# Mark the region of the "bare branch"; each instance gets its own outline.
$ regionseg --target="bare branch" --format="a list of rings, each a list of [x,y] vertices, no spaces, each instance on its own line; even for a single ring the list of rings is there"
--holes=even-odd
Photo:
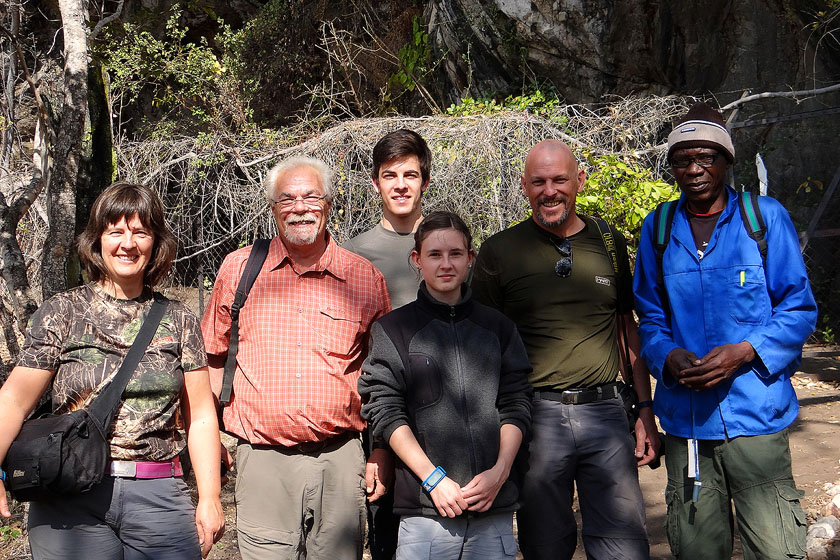
[[[807,90],[776,92],[765,92],[757,94],[745,96],[722,107],[720,111],[726,111],[747,103],[760,99],[775,98],[794,98],[807,96],[809,97],[819,95],[836,91],[840,91],[840,83],[822,88]]]
[[[49,123],[49,119],[46,107],[40,95],[39,89],[35,84],[28,70],[23,52],[15,36],[4,26],[0,24],[0,32],[7,36],[10,40],[14,48],[24,77],[30,88],[35,99],[39,118],[45,125]]]
[[[96,24],[94,28],[90,33],[88,37],[88,41],[93,41],[97,37],[100,32],[106,25],[115,20],[121,15],[123,8],[124,0],[119,0],[118,6],[115,11],[111,14],[99,20]]]

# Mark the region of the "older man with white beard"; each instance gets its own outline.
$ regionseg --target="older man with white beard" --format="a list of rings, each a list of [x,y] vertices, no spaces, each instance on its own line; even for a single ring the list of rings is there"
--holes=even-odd
[[[223,411],[224,429],[238,437],[236,497],[239,548],[243,559],[302,558],[361,559],[364,527],[365,464],[360,437],[364,425],[357,385],[361,363],[367,353],[368,326],[391,308],[383,275],[367,260],[339,247],[325,229],[332,201],[331,172],[322,161],[297,157],[276,165],[265,180],[266,194],[280,234],[271,241],[266,259],[239,316],[239,340],[232,399]],[[214,388],[218,396],[231,332],[230,311],[238,284],[253,247],[249,246],[229,254],[221,266],[202,324]]]

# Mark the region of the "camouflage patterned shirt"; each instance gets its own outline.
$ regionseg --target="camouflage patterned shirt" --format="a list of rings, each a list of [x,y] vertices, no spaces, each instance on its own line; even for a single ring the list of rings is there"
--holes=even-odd
[[[54,413],[64,413],[88,406],[104,387],[103,380],[109,379],[117,372],[153,302],[152,291],[147,287],[139,298],[128,300],[117,299],[105,293],[97,283],[90,283],[53,296],[41,306],[31,318],[26,338],[17,362],[19,366],[55,371],[52,393]],[[184,373],[208,365],[197,317],[181,302],[171,301],[151,343],[126,387],[116,421],[112,427],[110,452],[113,459],[153,461],[169,460],[180,452],[185,445],[175,426],[184,384]]]

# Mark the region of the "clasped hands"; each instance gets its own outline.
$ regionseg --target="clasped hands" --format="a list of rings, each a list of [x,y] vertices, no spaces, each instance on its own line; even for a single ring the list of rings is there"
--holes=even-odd
[[[433,503],[441,516],[453,518],[466,511],[481,512],[488,510],[495,499],[501,487],[508,478],[504,466],[498,462],[495,466],[478,474],[466,485],[462,487],[448,477],[443,478],[430,493]]]
[[[469,483],[462,488],[449,477],[444,477],[430,493],[435,506],[440,514],[445,517],[456,517],[466,511],[482,512],[489,509],[503,484],[509,478],[503,464],[499,463],[493,467],[476,475]],[[393,481],[393,456],[390,451],[383,449],[374,449],[366,465],[366,491],[370,502],[376,501],[389,490]]]
[[[740,366],[754,359],[756,355],[752,345],[748,342],[744,341],[736,344],[729,344],[715,347],[700,359],[692,352],[683,348],[676,348],[669,353],[665,362],[666,369],[680,384],[697,391],[710,389],[732,376]]]

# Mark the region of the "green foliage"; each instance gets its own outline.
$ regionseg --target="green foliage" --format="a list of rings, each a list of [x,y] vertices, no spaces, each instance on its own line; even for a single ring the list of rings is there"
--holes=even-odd
[[[253,118],[259,127],[277,127],[297,121],[296,113],[305,108],[311,100],[310,90],[313,85],[322,82],[326,77],[330,68],[321,45],[321,29],[319,19],[313,19],[312,3],[304,0],[271,0],[264,4],[257,15],[245,23],[241,30],[226,41],[228,56],[225,63],[236,78],[249,107],[253,109]]]
[[[4,542],[10,542],[22,536],[22,530],[5,525],[0,528],[0,539]]]
[[[661,202],[677,198],[679,193],[675,185],[656,179],[650,169],[641,167],[631,159],[614,154],[594,156],[589,153],[583,153],[585,160],[589,167],[585,189],[577,197],[576,210],[581,213],[599,216],[619,229],[629,241],[628,250],[634,258],[643,220]]]
[[[526,112],[537,115],[557,124],[565,124],[569,119],[560,112],[562,107],[560,100],[552,93],[547,94],[538,89],[531,92],[516,96],[510,95],[498,102],[492,95],[476,99],[470,97],[462,98],[459,105],[452,104],[447,108],[446,113],[451,116],[462,116],[493,115],[507,111],[513,111]]]
[[[835,344],[836,340],[836,336],[832,326],[834,323],[829,315],[825,314],[821,319],[821,324],[817,327],[817,332],[825,344]]]
[[[412,20],[412,40],[403,46],[398,53],[401,69],[390,77],[388,85],[392,91],[399,91],[403,89],[413,91],[418,83],[427,72],[429,53],[428,41],[429,37],[424,27],[420,16],[415,16]]]
[[[250,119],[250,111],[247,107],[247,99],[236,77],[230,72],[229,65],[237,66],[237,61],[232,59],[232,50],[240,40],[240,33],[232,30],[220,20],[221,30],[215,39],[221,51],[214,51],[203,36],[197,43],[186,40],[188,28],[180,23],[181,9],[177,4],[170,12],[162,38],[157,38],[141,25],[126,23],[119,27],[109,27],[102,42],[94,48],[110,76],[112,97],[117,105],[137,104],[149,99],[158,120],[152,132],[155,136],[165,136],[177,129],[180,133],[226,129],[242,130]]]
[[[840,8],[840,0],[823,0],[821,9],[816,10],[815,14],[817,21],[811,23],[812,27],[816,27],[823,23],[830,21],[833,17],[837,17],[832,12],[838,8]]]

